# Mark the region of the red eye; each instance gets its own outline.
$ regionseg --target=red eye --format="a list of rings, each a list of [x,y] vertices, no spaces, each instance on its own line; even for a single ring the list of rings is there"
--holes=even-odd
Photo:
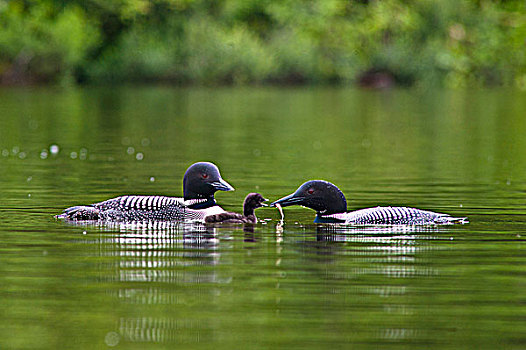
[[[312,188],[310,188],[306,191],[310,194],[313,194],[314,193],[314,189]]]
[[[204,179],[206,179],[210,176],[208,174],[204,173],[203,172],[202,177]]]

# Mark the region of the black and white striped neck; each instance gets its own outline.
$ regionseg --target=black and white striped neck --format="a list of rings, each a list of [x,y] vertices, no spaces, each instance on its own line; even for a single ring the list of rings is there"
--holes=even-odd
[[[197,199],[186,200],[185,203],[189,209],[198,210],[206,209],[218,205],[213,197],[209,198]]]

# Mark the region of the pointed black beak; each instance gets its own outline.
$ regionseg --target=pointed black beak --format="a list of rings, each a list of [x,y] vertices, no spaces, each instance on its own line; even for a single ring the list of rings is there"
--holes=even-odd
[[[262,202],[260,204],[261,207],[266,207],[270,205]],[[263,199],[265,202],[270,200],[264,198]]]
[[[217,190],[226,191],[234,191],[235,189],[229,184],[224,180],[221,178],[219,178],[219,180],[215,182],[211,182],[210,185],[212,185],[217,192]]]
[[[304,197],[296,197],[294,193],[275,201],[270,204],[271,207],[275,207],[277,203],[278,204],[282,207],[284,207],[294,205],[301,205],[304,199]]]

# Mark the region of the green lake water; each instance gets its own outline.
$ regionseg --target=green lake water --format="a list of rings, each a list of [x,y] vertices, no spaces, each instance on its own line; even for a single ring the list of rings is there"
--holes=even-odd
[[[0,349],[277,349],[526,349],[526,94],[512,90],[447,91],[390,90],[384,91],[326,88],[219,88],[177,89],[165,87],[115,88],[17,88],[0,90]],[[273,200],[289,194],[308,179],[325,179],[338,185],[347,196],[349,210],[381,205],[404,205],[469,217],[470,224],[443,227],[397,228],[315,226],[313,211],[299,207],[285,208],[285,223],[278,226],[279,213],[271,207],[256,211],[262,221],[252,229],[242,226],[207,228],[197,225],[135,225],[129,224],[74,226],[53,218],[68,206],[93,203],[124,194],[152,194],[181,196],[183,171],[195,161],[213,161],[236,192],[219,192],[215,198],[226,209],[239,212],[245,194],[256,191]]]

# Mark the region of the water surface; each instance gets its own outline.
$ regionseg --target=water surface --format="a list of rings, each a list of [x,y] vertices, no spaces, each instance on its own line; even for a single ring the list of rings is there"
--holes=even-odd
[[[526,137],[526,94],[511,90],[443,91],[392,90],[383,92],[328,88],[306,89],[245,88],[183,89],[126,87],[73,89],[26,88],[0,90],[0,297],[2,301],[0,348],[204,348],[225,349],[416,348],[457,349],[461,348],[518,349],[526,348]],[[274,200],[291,192],[308,179],[326,179],[338,185],[347,196],[350,209],[381,205],[405,205],[470,217],[469,225],[441,227],[352,228],[313,225],[314,212],[300,207],[285,208],[285,224],[277,228],[279,213],[267,207],[256,212],[263,221],[252,229],[240,227],[207,228],[197,225],[156,225],[130,224],[75,226],[56,221],[52,216],[70,205],[91,203],[124,194],[180,195],[182,176],[188,165],[201,160],[213,161],[237,191],[217,194],[216,199],[228,210],[240,211],[245,194],[257,191]]]

